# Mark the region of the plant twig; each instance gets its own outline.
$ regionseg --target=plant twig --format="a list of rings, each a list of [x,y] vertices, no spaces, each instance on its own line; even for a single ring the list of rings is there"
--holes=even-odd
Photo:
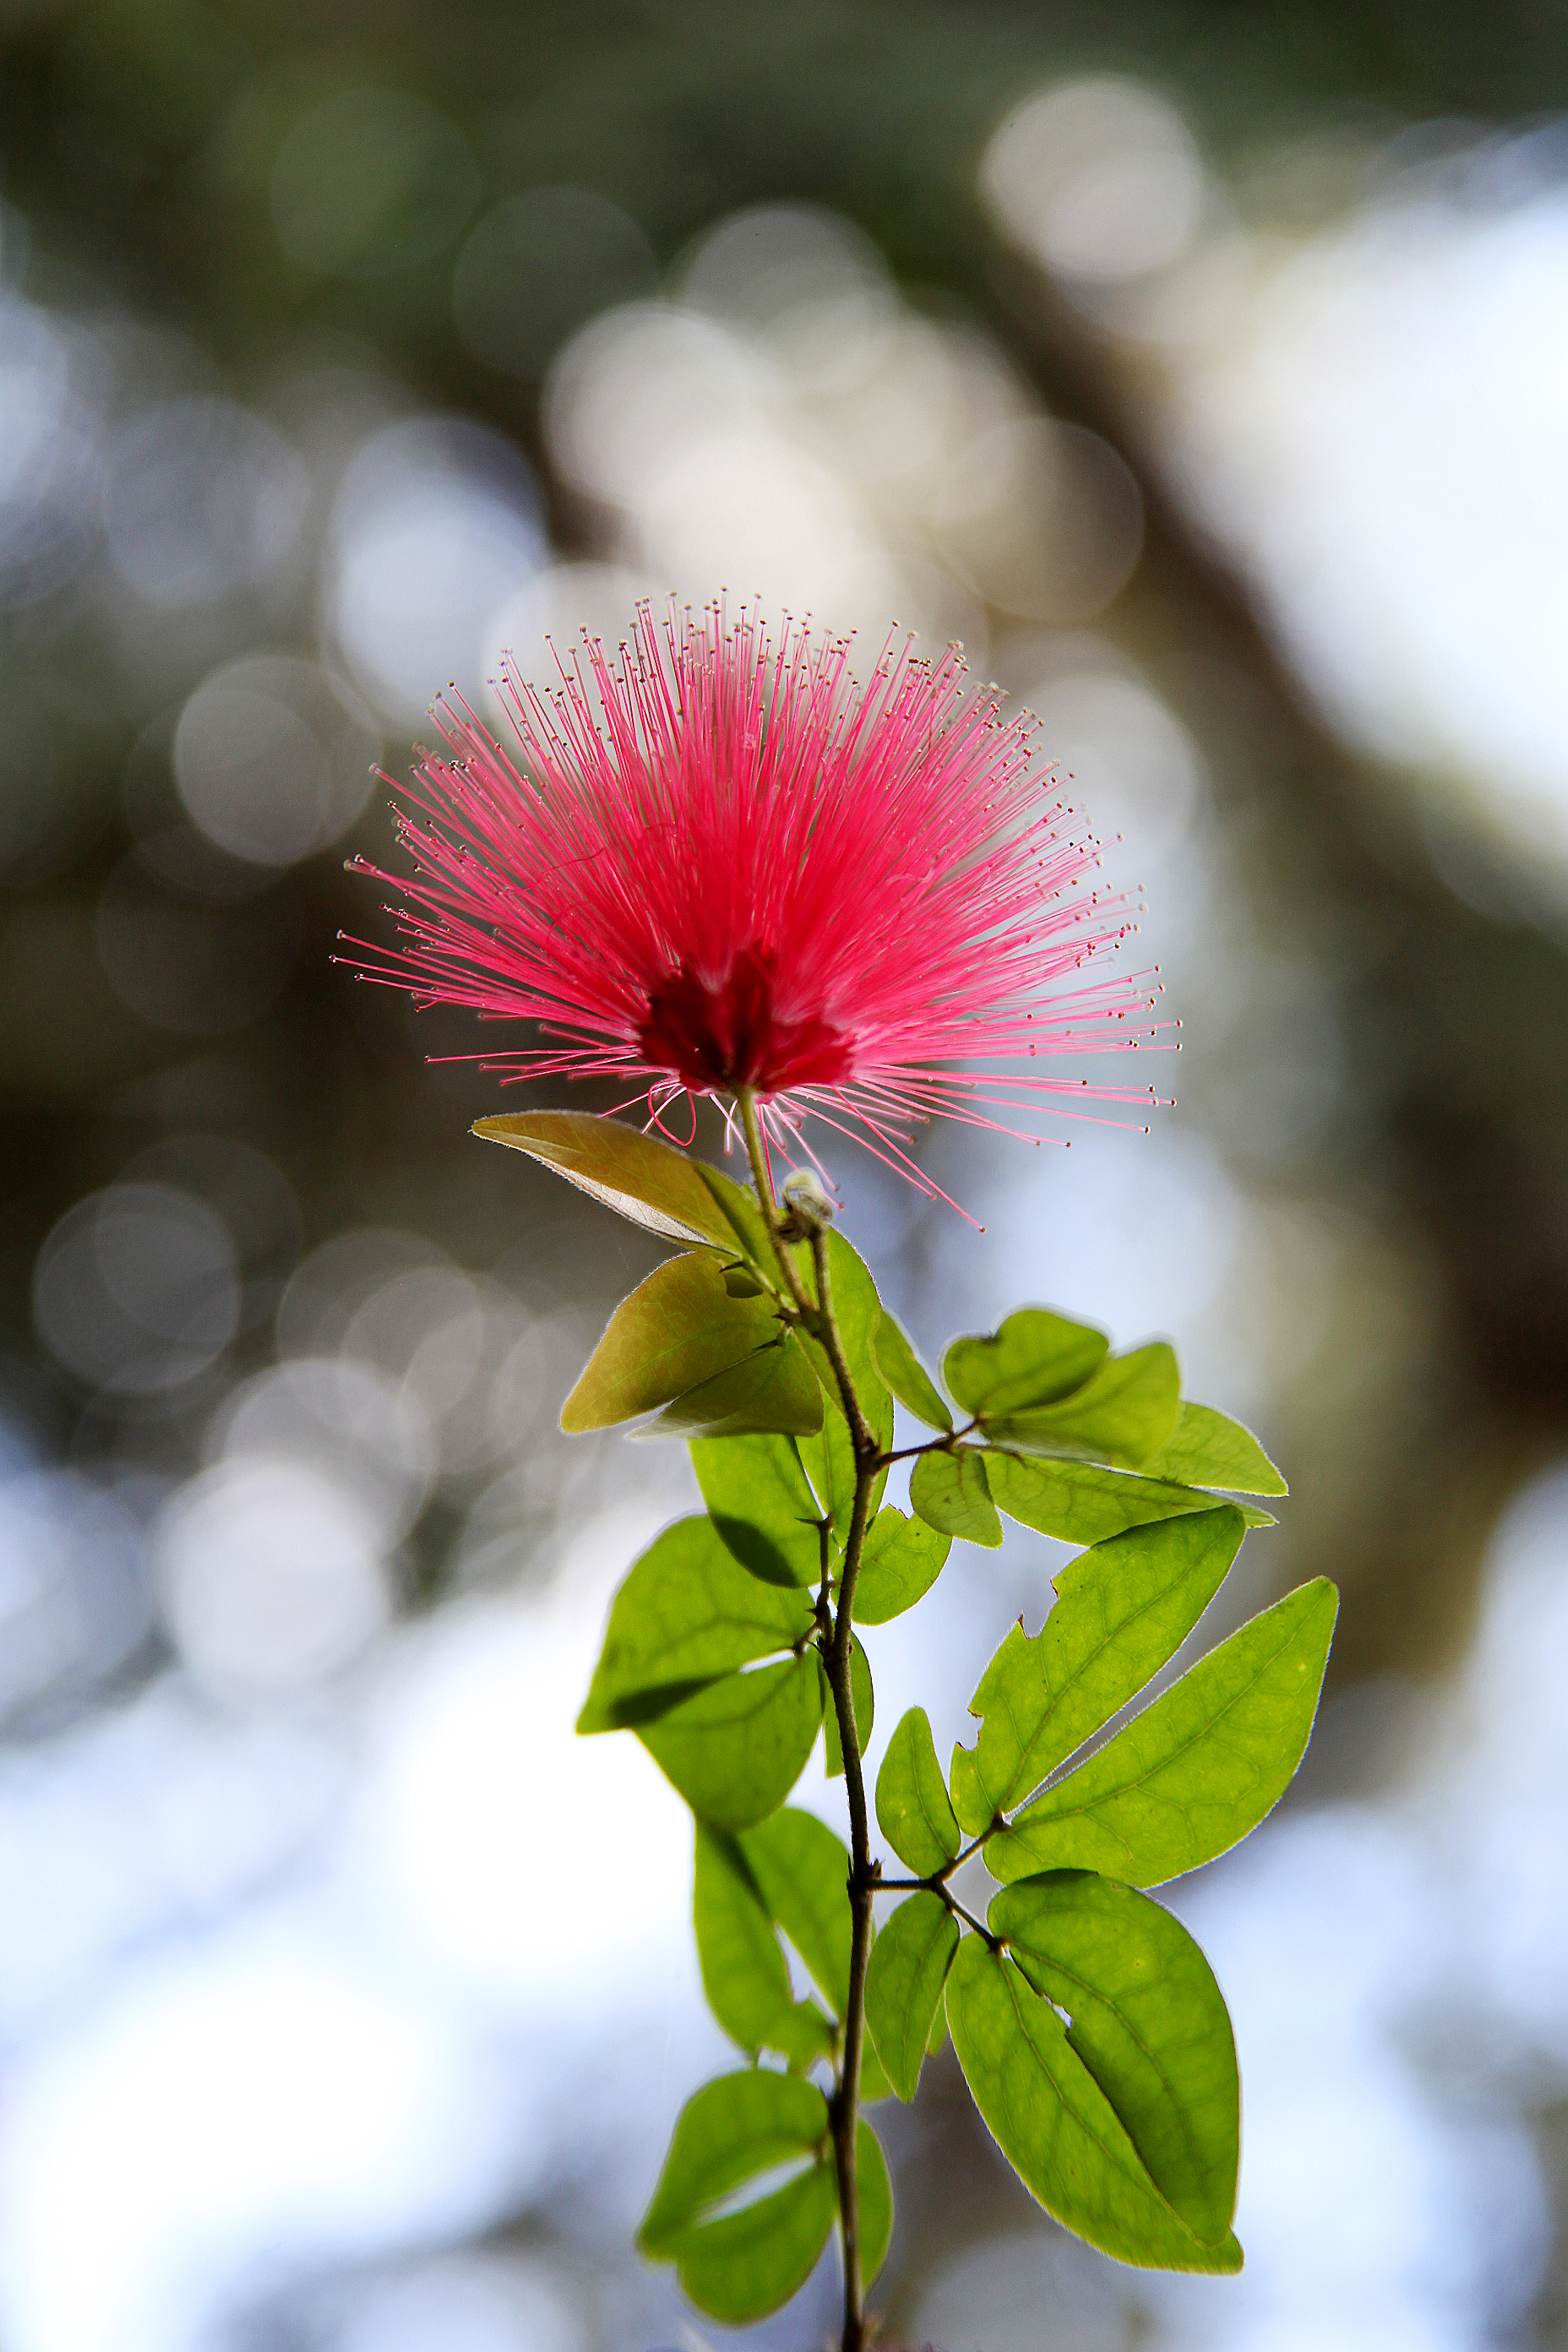
[[[803,1323],[827,1353],[856,1453],[855,1495],[840,1572],[837,1605],[822,1660],[835,1706],[849,1812],[851,1864],[847,1891],[852,1923],[849,1974],[838,2080],[829,2105],[844,2251],[844,2317],[840,2352],[863,2352],[867,2341],[857,2172],[859,2081],[865,2033],[864,2000],[877,1874],[869,1853],[868,1821],[852,1691],[852,1607],[875,1481],[881,1466],[879,1450],[861,1409],[834,1312],[826,1234],[819,1228],[811,1235],[817,1300],[810,1300],[783,1234],[754,1097],[743,1091],[737,1098],[756,1190],[776,1259]]]

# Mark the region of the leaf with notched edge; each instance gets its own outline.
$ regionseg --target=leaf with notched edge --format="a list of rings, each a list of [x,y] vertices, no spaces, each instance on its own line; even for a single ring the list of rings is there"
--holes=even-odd
[[[1061,1866],[1089,1868],[1141,1887],[1159,1884],[1211,1861],[1249,1833],[1284,1793],[1305,1749],[1315,1715],[1339,1601],[1332,1585],[1321,1578],[1286,1596],[1202,1660],[1070,1774],[1048,1788],[984,1847],[985,1864],[1002,1883]]]
[[[1012,1628],[988,1666],[971,1701],[971,1712],[983,1719],[975,1748],[955,1748],[950,1768],[952,1802],[959,1820],[972,1835],[981,1834],[1094,1734],[1174,1655],[1221,1585],[1239,1549],[1245,1529],[1235,1506],[1219,1507],[1124,1532],[1080,1555],[1056,1574],[1058,1599],[1037,1636]]]

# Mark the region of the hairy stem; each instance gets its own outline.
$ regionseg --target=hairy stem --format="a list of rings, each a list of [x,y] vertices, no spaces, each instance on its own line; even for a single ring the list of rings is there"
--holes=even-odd
[[[840,2352],[863,2352],[866,2337],[857,2170],[859,2080],[865,2032],[864,2000],[877,1874],[869,1851],[868,1821],[852,1691],[852,1608],[875,1481],[881,1465],[879,1448],[858,1399],[833,1307],[826,1233],[819,1228],[811,1234],[816,1298],[811,1301],[784,1236],[755,1101],[748,1092],[737,1097],[754,1181],[779,1267],[801,1320],[829,1357],[857,1460],[855,1495],[839,1579],[838,1599],[822,1659],[832,1696],[843,1760],[850,1825],[851,1864],[847,1891],[852,1916],[850,1966],[838,2079],[829,2105],[844,2249],[844,2319]]]
[[[766,1149],[754,1096],[744,1090],[736,1097],[754,1182],[775,1258],[787,1290],[798,1313],[805,1318],[812,1309],[792,1253],[779,1234],[780,1217],[773,1188]]]

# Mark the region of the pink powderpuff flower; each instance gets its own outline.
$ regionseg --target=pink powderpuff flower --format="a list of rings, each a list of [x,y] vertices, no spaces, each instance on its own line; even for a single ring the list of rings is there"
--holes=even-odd
[[[1131,928],[1126,901],[1093,888],[1099,846],[1058,795],[1028,713],[1003,720],[996,690],[972,691],[957,647],[932,665],[887,648],[863,688],[848,674],[849,646],[786,624],[775,645],[753,614],[655,617],[643,606],[616,667],[591,638],[542,695],[504,663],[500,689],[518,745],[507,751],[461,703],[435,707],[447,751],[425,756],[395,817],[415,871],[400,878],[354,862],[399,893],[397,947],[352,940],[358,975],[493,1019],[537,1024],[540,1041],[481,1058],[510,1077],[623,1078],[661,1128],[679,1097],[714,1097],[727,1108],[750,1089],[771,1144],[794,1158],[807,1117],[856,1138],[930,1194],[939,1191],[907,1150],[913,1124],[935,1115],[994,1129],[1055,1097],[1149,1105],[1154,1090],[1100,1086],[1042,1067],[1062,1056],[1153,1042],[1152,976],[1099,978],[1100,963]]]

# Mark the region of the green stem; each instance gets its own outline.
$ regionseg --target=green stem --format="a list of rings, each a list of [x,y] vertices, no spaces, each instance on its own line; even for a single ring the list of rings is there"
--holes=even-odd
[[[775,1256],[801,1321],[823,1348],[831,1364],[856,1454],[856,1487],[831,1633],[822,1658],[833,1700],[843,1759],[850,1824],[851,1865],[847,1889],[852,1917],[850,1964],[839,2074],[829,2106],[844,2247],[844,2320],[840,2352],[864,2352],[866,2338],[857,2168],[859,2078],[865,2034],[864,1995],[872,1927],[872,1899],[879,1877],[869,1852],[868,1820],[851,1685],[852,1610],[874,1484],[881,1465],[879,1449],[857,1396],[833,1307],[826,1234],[819,1229],[811,1235],[817,1299],[810,1300],[783,1234],[755,1100],[745,1091],[737,1097],[755,1185]]]
[[[780,1219],[773,1190],[765,1146],[754,1097],[747,1090],[736,1097],[754,1181],[773,1251],[787,1290],[799,1315],[804,1320],[813,1310],[790,1249],[779,1234]]]

